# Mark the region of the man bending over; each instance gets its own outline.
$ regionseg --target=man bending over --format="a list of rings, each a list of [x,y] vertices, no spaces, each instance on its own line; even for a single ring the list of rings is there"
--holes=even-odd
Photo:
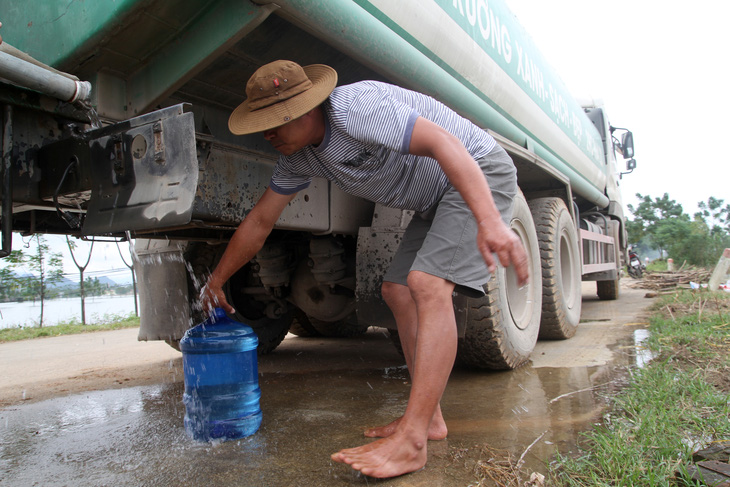
[[[445,439],[447,430],[439,404],[456,357],[457,331],[451,295],[455,290],[474,297],[483,296],[483,286],[496,268],[495,253],[503,266],[514,265],[520,283],[527,281],[527,257],[516,235],[508,228],[513,199],[517,190],[516,171],[510,158],[489,134],[429,96],[384,83],[369,80],[338,87],[335,69],[322,65],[300,66],[292,61],[277,61],[259,68],[246,84],[247,98],[231,115],[228,128],[236,135],[260,132],[281,153],[268,188],[238,228],[202,293],[204,307],[220,306],[232,313],[221,286],[260,250],[286,205],[316,177],[326,178],[346,192],[383,205],[416,212],[384,279],[381,294],[393,313],[413,385],[404,415],[387,425],[367,430],[365,436],[381,438],[360,447],[342,450],[331,457],[373,477],[391,477],[419,470],[427,463],[427,440]]]

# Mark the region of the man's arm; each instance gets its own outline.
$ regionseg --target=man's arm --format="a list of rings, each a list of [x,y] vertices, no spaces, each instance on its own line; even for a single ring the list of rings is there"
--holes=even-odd
[[[478,165],[463,145],[460,140],[436,124],[420,116],[414,124],[409,150],[411,154],[430,157],[436,159],[451,183],[459,192],[473,213],[478,224],[477,244],[491,272],[495,272],[496,266],[492,253],[496,253],[503,266],[513,265],[521,284],[528,280],[527,256],[518,238],[504,223],[492,197],[487,181]]]
[[[226,299],[222,287],[225,282],[242,267],[252,259],[261,248],[287,204],[294,198],[295,194],[289,195],[281,195],[268,188],[263,195],[238,227],[219,262],[201,293],[201,302],[204,310],[219,307],[230,313],[236,312]]]

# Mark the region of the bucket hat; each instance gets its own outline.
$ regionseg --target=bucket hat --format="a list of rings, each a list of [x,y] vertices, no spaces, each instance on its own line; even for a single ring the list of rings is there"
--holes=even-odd
[[[251,76],[246,86],[247,99],[232,112],[228,123],[229,129],[233,134],[240,135],[260,132],[283,125],[305,114],[322,103],[331,94],[337,83],[337,72],[329,66],[318,64],[309,65],[303,67],[293,61],[279,60],[262,66]]]

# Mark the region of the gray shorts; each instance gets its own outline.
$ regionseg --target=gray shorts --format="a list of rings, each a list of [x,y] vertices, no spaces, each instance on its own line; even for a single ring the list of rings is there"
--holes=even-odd
[[[418,270],[456,283],[456,291],[472,297],[484,296],[483,285],[489,280],[490,274],[476,243],[477,227],[474,216],[456,189],[450,185],[440,200],[427,211],[415,214],[407,228],[402,241],[383,280],[407,286],[407,277],[410,271]],[[517,190],[516,170],[510,156],[498,145],[489,154],[477,161],[486,176],[495,203],[504,221],[508,224],[511,218],[513,200]]]

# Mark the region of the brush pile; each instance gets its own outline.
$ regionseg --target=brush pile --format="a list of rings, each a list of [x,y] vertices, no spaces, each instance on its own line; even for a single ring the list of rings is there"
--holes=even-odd
[[[709,281],[712,271],[707,269],[697,268],[689,268],[671,272],[646,272],[642,278],[628,285],[631,287],[659,291],[657,292],[678,288],[685,288],[689,289],[693,286],[690,283],[705,284]]]

